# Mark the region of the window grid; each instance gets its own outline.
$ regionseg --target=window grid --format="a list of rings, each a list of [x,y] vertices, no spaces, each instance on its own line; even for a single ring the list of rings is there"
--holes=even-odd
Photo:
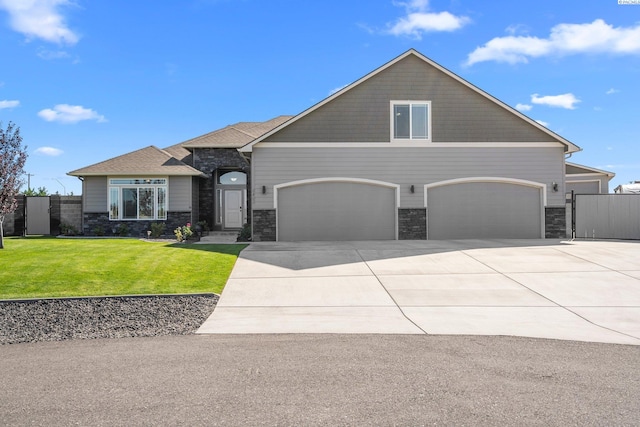
[[[129,179],[119,178],[109,180],[108,202],[109,216],[109,220],[165,220],[167,217],[167,178],[137,178]]]

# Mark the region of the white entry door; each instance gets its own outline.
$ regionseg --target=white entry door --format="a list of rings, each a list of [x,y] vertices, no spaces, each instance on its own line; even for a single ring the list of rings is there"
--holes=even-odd
[[[243,190],[224,190],[224,228],[241,228],[243,225]]]

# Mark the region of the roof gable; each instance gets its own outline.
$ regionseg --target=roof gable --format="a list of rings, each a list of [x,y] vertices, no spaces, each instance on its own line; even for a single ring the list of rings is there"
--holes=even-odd
[[[149,146],[144,148],[119,156],[82,168],[70,172],[67,174],[73,176],[134,175],[200,176],[204,175],[200,171],[184,163],[173,156],[166,151],[153,146]]]
[[[251,151],[252,145],[262,142],[390,142],[390,100],[432,100],[432,139],[434,143],[459,142],[555,142],[565,145],[567,152],[579,151],[578,147],[429,59],[412,49],[355,82],[245,146],[241,151]]]
[[[569,162],[565,162],[565,172],[567,176],[576,175],[605,175],[609,177],[609,180],[615,176],[615,173],[594,168],[590,167]]]

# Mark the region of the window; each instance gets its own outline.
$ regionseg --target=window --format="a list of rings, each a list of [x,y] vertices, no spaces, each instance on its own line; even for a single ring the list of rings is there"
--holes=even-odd
[[[392,122],[391,137],[392,141],[401,140],[409,140],[430,141],[431,119],[430,121],[431,101],[391,101],[391,124]]]
[[[118,178],[109,180],[109,218],[112,220],[145,220],[166,219],[167,213],[167,178],[138,178],[128,179]]]
[[[233,171],[221,174],[218,179],[218,183],[224,185],[244,185],[247,181],[247,177],[245,173],[237,171]]]

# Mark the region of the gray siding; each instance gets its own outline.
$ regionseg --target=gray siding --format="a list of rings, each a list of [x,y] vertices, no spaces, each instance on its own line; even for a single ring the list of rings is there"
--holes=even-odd
[[[99,177],[89,176],[85,177],[83,198],[84,200],[84,212],[107,212],[108,196],[108,181],[107,177]],[[168,195],[169,201],[169,211],[191,211],[191,207],[192,187],[191,183],[192,177],[188,176],[178,176],[176,177],[169,177]]]
[[[529,180],[547,185],[547,205],[552,206],[564,206],[564,156],[562,147],[528,148],[452,148],[442,147],[390,148],[276,148],[254,147],[252,187],[253,209],[273,209],[273,185],[304,179],[331,177],[345,177],[377,180],[400,185],[400,208],[424,208],[423,185],[445,180],[467,177],[499,177]],[[558,183],[558,192],[552,190],[552,182]],[[261,193],[263,184],[266,188],[266,194]],[[410,185],[414,185],[414,193],[410,192]]]
[[[88,176],[84,178],[84,192],[83,196],[84,212],[108,212],[108,203],[107,176]]]
[[[171,176],[169,179],[168,193],[169,201],[169,205],[168,210],[174,212],[180,212],[191,211],[192,206],[191,202],[192,194],[192,177],[188,176]]]
[[[565,186],[567,194],[574,190],[574,194],[591,194],[608,193],[608,185],[604,183],[600,180],[592,178],[579,182],[574,177],[568,176],[567,179],[574,182],[567,182]]]
[[[532,125],[463,84],[414,56],[409,56],[369,79],[266,139],[272,142],[390,142],[390,100],[432,100],[432,142],[545,142],[556,141],[552,136]]]

